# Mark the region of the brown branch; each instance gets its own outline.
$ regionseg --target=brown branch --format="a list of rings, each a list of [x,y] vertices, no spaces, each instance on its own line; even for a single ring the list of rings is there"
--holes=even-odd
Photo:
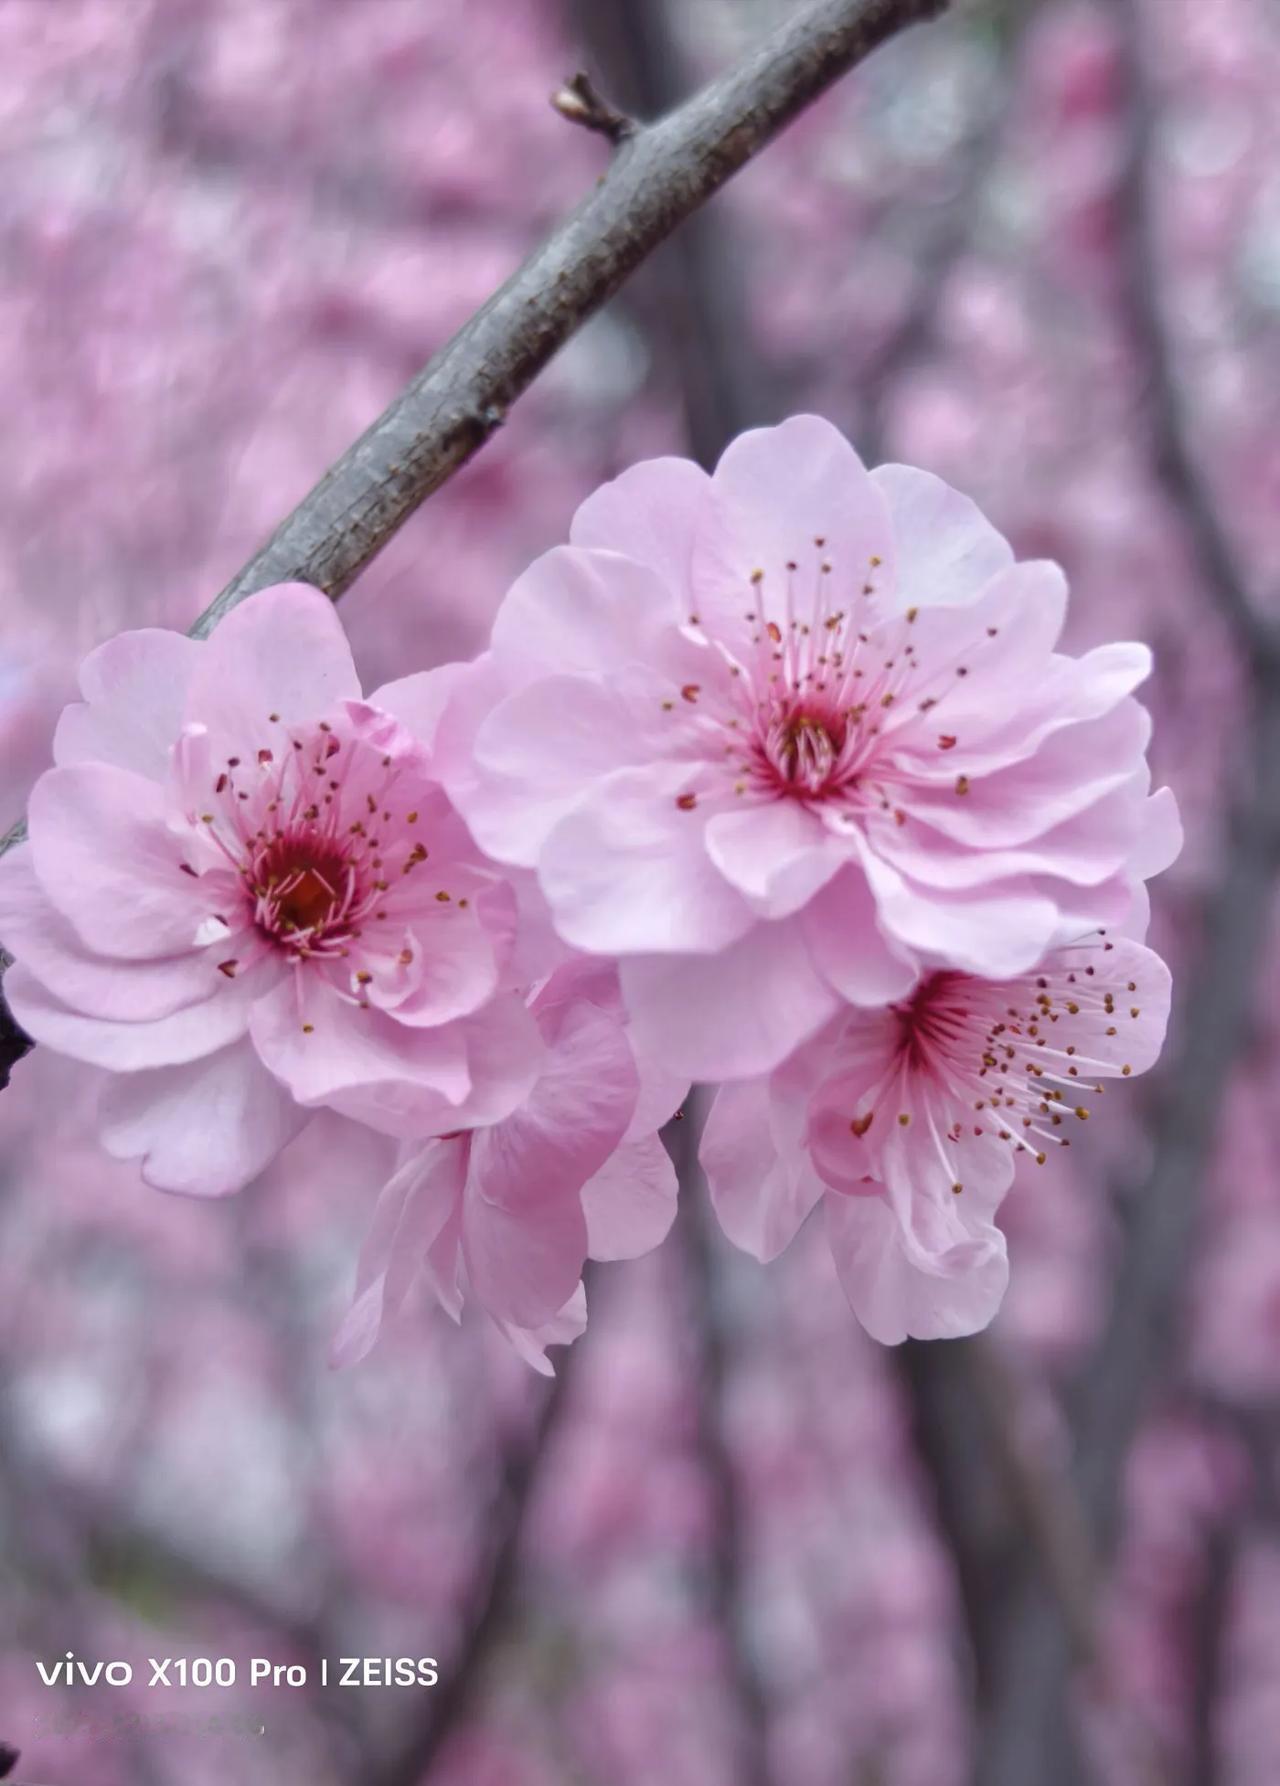
[[[423,1719],[411,1727],[387,1763],[368,1768],[369,1786],[422,1786],[473,1708],[491,1654],[518,1611],[522,1555],[526,1527],[543,1466],[563,1414],[578,1345],[559,1352],[555,1372],[531,1435],[506,1458],[493,1510],[484,1525],[495,1535],[479,1570],[465,1626],[452,1654],[442,1665],[439,1684],[431,1691]]]
[[[275,583],[298,579],[337,599],[423,502],[479,450],[552,357],[667,237],[832,84],[897,31],[945,12],[951,0],[814,0],[786,19],[732,70],[713,81],[675,111],[628,136],[594,189],[343,455],[194,623],[191,636],[205,639],[223,616],[254,591]],[[19,821],[0,842],[0,855],[26,837],[25,821]],[[0,995],[0,1041],[11,1022]]]
[[[726,1327],[716,1247],[720,1242],[698,1158],[704,1106],[702,1093],[696,1089],[687,1098],[681,1120],[668,1130],[681,1186],[677,1227],[685,1255],[690,1323],[695,1347],[694,1372],[697,1414],[696,1443],[712,1504],[709,1551],[708,1610],[724,1641],[731,1691],[739,1725],[732,1775],[739,1786],[772,1786],[773,1776],[769,1760],[769,1703],[748,1632],[744,1558],[747,1510],[725,1423],[726,1388],[730,1369],[731,1341]]]
[[[337,598],[423,501],[477,451],[556,352],[617,290],[648,254],[838,78],[896,31],[944,12],[949,0],[819,0],[789,17],[735,67],[669,115],[632,133],[592,192],[357,441],[211,605],[192,631],[205,637],[226,611],[264,584],[299,578]]]
[[[1130,1221],[1106,1326],[1081,1383],[1077,1412],[1077,1484],[1101,1554],[1108,1558],[1119,1538],[1122,1469],[1141,1420],[1175,1353],[1177,1311],[1188,1268],[1200,1196],[1235,1063],[1247,1043],[1256,977],[1271,925],[1280,859],[1280,643],[1256,616],[1227,531],[1188,447],[1189,431],[1172,351],[1157,308],[1159,273],[1152,260],[1148,165],[1154,111],[1147,83],[1136,0],[1125,0],[1121,13],[1132,110],[1126,199],[1131,248],[1129,307],[1145,336],[1153,385],[1156,457],[1167,488],[1186,518],[1204,590],[1239,646],[1245,687],[1242,787],[1225,842],[1226,867],[1208,905],[1198,964],[1182,1009],[1178,1041],[1155,1100],[1151,1166],[1126,1203]],[[1043,1775],[1043,1757],[1054,1755],[1058,1778],[1072,1778],[1067,1645],[1056,1608],[1026,1581],[1006,1628],[999,1694],[988,1728],[977,1777],[982,1786],[1019,1786]]]
[[[599,93],[587,72],[579,71],[565,82],[552,97],[551,104],[556,111],[567,120],[605,137],[616,145],[635,134],[637,127],[636,122],[614,107]]]

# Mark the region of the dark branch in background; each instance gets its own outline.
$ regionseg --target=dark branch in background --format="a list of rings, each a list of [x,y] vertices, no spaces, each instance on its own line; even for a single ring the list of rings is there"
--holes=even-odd
[[[696,1444],[712,1508],[707,1580],[708,1610],[722,1638],[738,1740],[731,1770],[738,1786],[771,1786],[768,1697],[747,1627],[746,1506],[725,1424],[732,1344],[726,1323],[718,1236],[696,1154],[706,1100],[695,1090],[666,1134],[681,1183],[677,1229],[685,1270],[697,1413]],[[655,349],[654,366],[679,392],[688,449],[705,467],[712,467],[730,438],[753,423],[777,419],[752,353],[729,219],[705,211],[690,219],[654,257],[628,292],[628,302]],[[642,117],[662,114],[677,102],[683,83],[683,58],[674,37],[668,0],[569,0],[569,19],[590,58],[622,103]]]
[[[20,1758],[20,1751],[8,1743],[0,1742],[0,1780],[7,1778],[12,1774]]]
[[[1094,1567],[1087,1532],[1069,1483],[1032,1456],[1018,1428],[1020,1389],[996,1348],[982,1341],[944,1346],[907,1346],[901,1352],[925,1468],[933,1481],[941,1534],[953,1556],[980,1690],[990,1651],[1001,1556],[1008,1575],[1020,1535],[1029,1543],[1067,1619],[1078,1654],[1091,1654],[1094,1640]],[[675,373],[693,456],[709,468],[733,434],[779,417],[789,407],[753,355],[731,217],[704,211],[685,225],[630,288],[627,300],[667,349],[662,369]],[[715,1256],[699,1212],[692,1208],[682,1228],[692,1268],[699,1280],[705,1459],[727,1517],[716,1566],[722,1580],[719,1594],[744,1724],[764,1726],[766,1704],[741,1627],[742,1561],[732,1459],[715,1437],[724,1388],[723,1349],[716,1325]],[[668,108],[679,93],[681,58],[671,32],[670,0],[572,0],[570,8],[592,62],[624,105],[643,117]],[[861,394],[875,415],[890,386],[931,340],[938,289],[964,249],[1000,140],[1004,109],[994,106],[964,153],[962,214],[930,241],[893,367]],[[996,8],[1003,66],[1015,57],[1029,10],[1022,0],[1002,0]],[[687,1203],[705,1195],[693,1156],[681,1185]]]
[[[873,359],[860,373],[857,392],[859,413],[858,446],[869,464],[884,459],[888,400],[901,378],[924,360],[934,345],[939,313],[952,274],[970,249],[979,226],[988,185],[1003,144],[1011,95],[1016,92],[1019,55],[1026,27],[1041,0],[993,0],[991,27],[997,39],[986,110],[952,158],[952,186],[930,230],[924,236],[914,271],[912,295]]]
[[[304,580],[336,600],[422,503],[478,451],[551,358],[665,239],[834,82],[900,29],[943,13],[951,0],[816,0],[784,21],[739,63],[669,115],[623,136],[609,169],[589,195],[354,443],[195,622],[191,635],[206,638],[225,614],[264,585]],[[13,1023],[0,996],[0,1061],[16,1059]],[[0,854],[26,837],[22,820],[0,842]]]
[[[452,1736],[460,1728],[474,1704],[491,1654],[518,1613],[521,1554],[529,1515],[542,1468],[565,1409],[575,1347],[558,1351],[555,1378],[551,1381],[531,1433],[507,1457],[495,1503],[482,1527],[493,1536],[482,1562],[461,1633],[451,1655],[442,1659],[439,1684],[431,1690],[421,1723],[411,1727],[388,1762],[367,1767],[366,1786],[423,1786]]]
[[[1106,1328],[1079,1386],[1076,1481],[1104,1558],[1118,1543],[1122,1469],[1143,1415],[1176,1354],[1174,1325],[1190,1257],[1199,1201],[1233,1067],[1246,1044],[1255,980],[1268,942],[1280,857],[1280,643],[1256,616],[1226,530],[1189,446],[1189,425],[1174,352],[1160,306],[1161,281],[1154,249],[1150,190],[1154,109],[1145,69],[1138,0],[1124,0],[1120,13],[1130,97],[1130,142],[1124,198],[1129,322],[1150,374],[1153,458],[1176,509],[1187,519],[1189,542],[1203,589],[1237,642],[1245,688],[1240,792],[1225,841],[1225,870],[1208,903],[1199,960],[1180,1017],[1176,1048],[1156,1098],[1151,1168],[1127,1201],[1128,1227]],[[1001,1682],[978,1775],[982,1786],[1022,1786],[1033,1777],[1048,1786],[1044,1756],[1057,1757],[1055,1781],[1080,1778],[1069,1739],[1067,1644],[1056,1609],[1028,1582],[1006,1630]]]
[[[769,1757],[769,1709],[764,1683],[749,1639],[744,1561],[746,1509],[725,1423],[727,1381],[731,1354],[715,1248],[720,1242],[696,1155],[703,1119],[703,1093],[690,1093],[682,1122],[671,1130],[681,1190],[678,1224],[688,1275],[688,1309],[696,1353],[697,1445],[712,1504],[709,1568],[709,1610],[724,1639],[734,1705],[739,1720],[738,1749],[732,1776],[738,1786],[773,1786]]]
[[[1243,1533],[1238,1521],[1218,1523],[1208,1535],[1202,1567],[1203,1573],[1192,1629],[1192,1675],[1190,1751],[1187,1786],[1218,1786],[1217,1743],[1217,1716],[1227,1675],[1226,1661],[1232,1594]]]

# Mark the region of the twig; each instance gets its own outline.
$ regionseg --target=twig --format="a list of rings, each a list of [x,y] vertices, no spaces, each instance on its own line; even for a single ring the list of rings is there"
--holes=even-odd
[[[257,589],[283,581],[306,581],[337,600],[424,500],[477,452],[556,352],[617,290],[654,249],[836,80],[900,30],[943,13],[951,0],[814,0],[759,43],[736,68],[716,79],[668,116],[636,130],[624,141],[598,185],[342,456],[194,623],[191,636],[205,639],[224,615]],[[19,821],[0,842],[0,855],[26,837],[25,821]]]
[[[580,71],[565,82],[552,96],[551,105],[564,119],[604,136],[616,145],[635,134],[637,127],[635,121],[613,107],[599,92],[586,72]]]
[[[549,360],[660,243],[839,77],[906,25],[940,15],[950,0],[818,0],[786,19],[735,67],[668,116],[634,131],[590,194],[354,444],[203,614],[192,631],[204,637],[224,614],[254,589],[289,578],[307,581],[337,598],[418,506],[484,444]]]

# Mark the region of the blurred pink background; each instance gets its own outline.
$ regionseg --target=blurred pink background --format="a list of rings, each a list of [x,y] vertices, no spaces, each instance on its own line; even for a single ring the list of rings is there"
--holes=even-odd
[[[859,1332],[814,1235],[766,1271],[709,1232],[697,1196],[657,1256],[594,1273],[589,1330],[547,1388],[483,1329],[428,1312],[352,1373],[325,1365],[383,1156],[317,1124],[238,1202],[207,1207],[155,1194],[93,1143],[94,1074],[37,1051],[0,1098],[0,1737],[21,1749],[20,1780],[81,1786],[1267,1786],[1280,1779],[1280,1189],[1275,1166],[1280,1047],[1265,923],[1280,857],[1249,755],[1280,678],[1240,644],[1229,585],[1280,624],[1280,13],[1272,0],[978,0],[891,45],[812,110],[566,349],[483,454],[428,504],[342,603],[369,679],[475,651],[506,585],[599,480],[647,453],[712,449],[737,426],[813,407],[843,426],[870,459],[906,458],[970,491],[1023,554],[1057,556],[1073,582],[1071,647],[1136,635],[1156,649],[1154,775],[1178,791],[1189,843],[1154,893],[1153,939],[1176,966],[1175,1034],[1163,1068],[1102,1111],[1084,1146],[1009,1197],[1012,1291],[986,1341],[885,1353]],[[0,0],[0,829],[19,814],[84,651],[126,625],[186,626],[326,467],[598,175],[606,148],[553,113],[547,95],[584,60],[625,103],[658,106],[727,64],[789,7],[777,0]],[[313,1667],[319,1656],[436,1657],[437,1689],[247,1688],[251,1657]],[[233,1657],[235,1689],[147,1689],[147,1657]],[[134,1664],[132,1688],[46,1689],[35,1668],[66,1655]]]

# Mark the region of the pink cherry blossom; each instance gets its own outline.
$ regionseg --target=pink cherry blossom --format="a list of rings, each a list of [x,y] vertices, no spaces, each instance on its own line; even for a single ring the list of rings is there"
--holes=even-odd
[[[660,1243],[674,1219],[677,1187],[672,1163],[656,1133],[688,1089],[662,1072],[641,1072],[630,1047],[615,974],[590,963],[560,967],[532,996],[530,1008],[546,1048],[542,1070],[523,1103],[497,1124],[404,1145],[400,1164],[381,1194],[359,1266],[355,1300],[334,1347],[337,1363],[364,1357],[418,1282],[422,1282],[457,1320],[467,1299],[483,1308],[532,1366],[547,1373],[546,1347],[573,1341],[586,1325],[586,1301],[580,1278],[586,1256],[604,1260],[635,1257]]]
[[[820,1200],[837,1269],[854,1311],[873,1337],[891,1345],[907,1337],[955,1337],[987,1326],[1003,1298],[1008,1272],[1005,1240],[993,1220],[1021,1155],[1044,1165],[1052,1148],[1069,1146],[1068,1129],[1091,1114],[1086,1100],[1103,1092],[1102,1080],[1143,1072],[1158,1056],[1169,1013],[1169,974],[1160,958],[1138,942],[1101,932],[1051,952],[1036,972],[999,982],[946,970],[926,973],[907,999],[878,1012],[854,1011],[827,1028],[768,1078],[726,1085],[717,1093],[700,1152],[722,1224],[732,1240],[762,1260],[777,1256]]]
[[[772,1069],[849,1002],[870,1008],[904,996],[925,965],[1002,979],[1028,971],[1051,946],[1127,914],[1133,881],[1167,864],[1180,841],[1172,795],[1149,796],[1147,714],[1130,696],[1150,668],[1145,646],[1115,643],[1076,659],[1055,652],[1067,600],[1064,576],[1052,563],[1021,562],[970,501],[925,472],[890,464],[870,474],[831,424],[804,415],[735,440],[711,477],[679,458],[642,463],[598,491],[576,514],[569,544],[542,557],[513,585],[495,622],[491,651],[456,682],[441,730],[440,773],[482,846],[499,860],[535,870],[561,937],[578,949],[618,958],[639,1045],[695,1078],[719,1080]]]
[[[16,1017],[40,1043],[114,1073],[104,1100],[104,1143],[116,1156],[142,1158],[149,1183],[202,1195],[234,1191],[259,1172],[317,1106],[327,1105],[392,1135],[412,1136],[494,1122],[523,1100],[538,1071],[542,1045],[522,998],[508,988],[519,901],[513,887],[482,859],[435,778],[426,746],[397,718],[395,684],[364,701],[345,636],[330,602],[303,585],[283,585],[250,598],[203,643],[157,629],[123,634],[91,653],[80,670],[84,701],[65,710],[55,737],[55,766],[38,780],[30,804],[30,844],[0,861],[0,936],[17,959],[5,982]]]

